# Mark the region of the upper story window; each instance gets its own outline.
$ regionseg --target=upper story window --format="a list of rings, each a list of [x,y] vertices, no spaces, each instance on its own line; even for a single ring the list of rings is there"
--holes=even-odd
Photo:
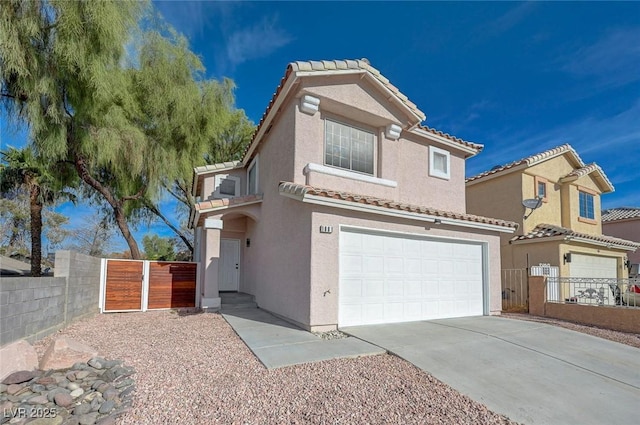
[[[541,177],[536,176],[534,177],[535,193],[535,197],[542,200],[543,202],[547,202],[548,188],[548,180]]]
[[[579,191],[579,216],[583,218],[591,219],[595,219],[594,204],[594,195],[583,191]]]
[[[429,175],[445,179],[450,179],[450,153],[447,151],[430,145],[429,150]]]
[[[257,155],[250,164],[247,170],[247,194],[249,195],[258,193],[258,170],[259,172],[258,166],[259,164]]]
[[[374,137],[373,133],[333,121],[325,120],[325,164],[371,175],[374,175]]]
[[[220,174],[215,176],[214,185],[215,185],[213,197],[216,198],[229,198],[233,197],[240,196],[240,178],[235,176],[231,176],[226,174]]]

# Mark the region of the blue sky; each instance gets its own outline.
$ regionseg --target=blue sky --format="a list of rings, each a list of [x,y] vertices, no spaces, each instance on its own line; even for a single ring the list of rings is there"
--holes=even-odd
[[[190,38],[192,49],[200,55],[211,77],[229,76],[236,81],[237,104],[256,122],[260,119],[289,62],[297,60],[352,59],[365,57],[427,114],[426,124],[464,139],[486,145],[484,151],[467,162],[467,174],[471,175],[564,143],[571,143],[585,162],[598,162],[613,183],[617,191],[602,197],[603,208],[626,205],[639,206],[640,159],[640,3],[626,3],[408,2],[222,2],[155,2],[157,7],[166,20]]]
[[[192,48],[202,59],[210,78],[230,77],[237,83],[236,102],[254,122],[258,122],[289,62],[297,60],[352,59],[365,57],[427,114],[426,124],[464,139],[485,145],[484,152],[467,161],[467,176],[566,143],[571,143],[585,162],[598,162],[617,190],[602,197],[603,207],[640,206],[640,166],[640,2],[546,2],[542,3],[486,2],[179,2],[162,1],[153,3],[167,21],[189,38]],[[17,139],[2,128],[3,148],[6,140]],[[159,225],[150,230],[168,235]],[[149,231],[141,228],[138,235]]]

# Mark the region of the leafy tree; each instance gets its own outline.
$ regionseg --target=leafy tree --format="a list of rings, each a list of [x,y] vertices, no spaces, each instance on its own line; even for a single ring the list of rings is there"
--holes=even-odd
[[[91,215],[83,218],[77,227],[70,232],[73,235],[64,248],[69,249],[88,255],[96,257],[101,257],[112,251],[112,245],[116,230],[110,222],[107,216]]]
[[[146,258],[150,260],[171,261],[176,260],[176,254],[173,239],[165,237],[160,237],[155,234],[150,236],[146,234],[143,238],[143,244]]]
[[[71,163],[91,194],[109,204],[114,220],[130,248],[133,258],[139,259],[141,254],[128,222],[139,218],[147,201],[155,204],[161,196],[164,183],[179,178],[201,158],[209,140],[219,134],[233,108],[232,83],[228,81],[204,80],[202,63],[188,48],[186,40],[153,16],[147,2],[127,1],[113,2],[28,1],[11,0],[0,2],[0,68],[4,105],[10,116],[28,123],[37,152],[53,161],[64,160]]]
[[[45,204],[51,204],[64,192],[65,187],[72,183],[71,179],[65,178],[67,174],[64,170],[65,164],[56,165],[46,164],[34,155],[33,150],[28,147],[20,150],[12,148],[0,153],[3,162],[0,166],[0,193],[10,193],[22,187],[29,196],[29,204],[31,247],[31,276],[41,276],[42,248],[43,208]],[[55,168],[56,176],[51,172]]]
[[[30,246],[29,247],[30,233],[29,196],[23,187],[17,187],[2,193],[3,197],[0,200],[0,238],[1,236],[0,245],[3,254],[8,255],[14,253],[18,253],[26,257],[29,256]]]

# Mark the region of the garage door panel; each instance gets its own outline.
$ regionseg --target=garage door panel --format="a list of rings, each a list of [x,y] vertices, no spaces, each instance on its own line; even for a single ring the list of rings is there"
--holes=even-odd
[[[609,257],[572,253],[572,256],[570,266],[570,276],[578,278],[617,278],[617,259],[613,257]]]
[[[483,315],[483,273],[482,246],[478,244],[426,239],[409,238],[403,235],[370,234],[342,231],[340,239],[340,299],[339,322],[340,326],[396,322],[476,315]]]
[[[372,280],[367,280],[364,288],[364,296],[370,298],[374,298],[378,297],[383,299],[385,295],[385,284],[384,280],[374,279]]]
[[[405,287],[404,292],[405,296],[410,297],[414,297],[418,299],[422,297],[422,286],[420,281],[412,280],[407,280],[409,281],[405,281],[404,286]]]
[[[364,257],[362,263],[364,268],[363,271],[364,272],[372,274],[380,274],[384,273],[384,257],[380,256],[368,256],[370,255]]]
[[[363,273],[365,269],[363,267],[362,255],[344,254],[341,258],[341,271],[343,275],[354,274],[358,274]]]

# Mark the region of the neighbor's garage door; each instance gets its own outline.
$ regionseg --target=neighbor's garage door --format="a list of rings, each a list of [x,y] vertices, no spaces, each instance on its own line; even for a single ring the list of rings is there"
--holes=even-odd
[[[339,326],[347,326],[483,315],[483,273],[482,246],[478,244],[440,240],[412,238],[408,236],[351,230],[342,230],[340,234],[340,261]]]
[[[617,258],[589,255],[571,253],[570,276],[577,278],[617,278]]]

